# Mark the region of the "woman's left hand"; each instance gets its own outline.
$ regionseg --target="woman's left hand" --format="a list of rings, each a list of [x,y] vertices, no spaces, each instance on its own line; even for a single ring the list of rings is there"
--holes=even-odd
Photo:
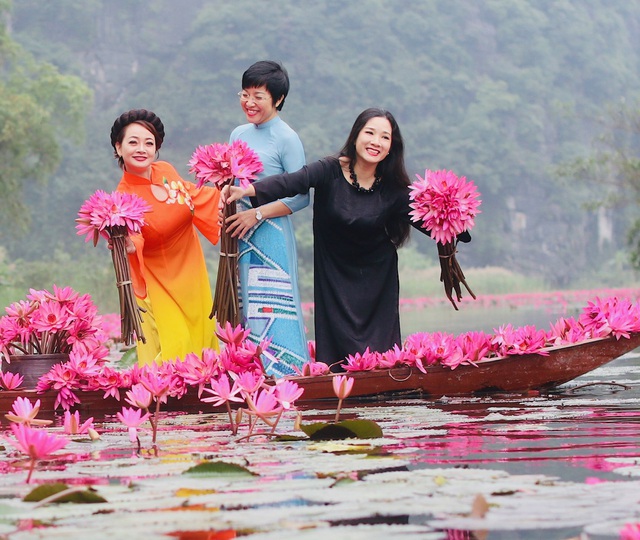
[[[258,223],[255,209],[251,209],[239,212],[238,212],[226,218],[225,229],[232,237],[237,237],[242,239],[248,231]]]

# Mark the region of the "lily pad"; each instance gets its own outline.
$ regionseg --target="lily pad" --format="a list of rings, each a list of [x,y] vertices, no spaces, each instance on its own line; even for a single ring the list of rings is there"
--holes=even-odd
[[[351,438],[365,439],[369,439],[382,437],[382,430],[376,422],[369,420],[346,420],[338,422],[320,422],[301,426],[301,430],[308,435],[311,440],[339,440]]]
[[[51,502],[60,503],[70,503],[83,504],[104,503],[108,501],[98,494],[94,489],[90,488],[82,490],[76,490],[70,491],[65,494],[62,493],[70,489],[65,483],[53,483],[51,484],[44,484],[35,488],[23,498],[24,502],[40,502],[46,499],[53,498]],[[60,497],[54,497],[59,493]]]
[[[118,361],[117,365],[119,369],[127,369],[131,367],[136,364],[137,364],[138,360],[137,351],[137,347],[134,346],[127,350]]]
[[[236,464],[220,461],[207,461],[194,466],[186,470],[183,474],[192,475],[225,476],[258,476],[246,468]]]

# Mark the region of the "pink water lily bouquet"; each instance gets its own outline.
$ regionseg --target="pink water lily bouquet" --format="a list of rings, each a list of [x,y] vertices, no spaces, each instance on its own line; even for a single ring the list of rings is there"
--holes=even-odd
[[[136,195],[115,191],[110,194],[98,189],[81,207],[76,222],[77,234],[86,236],[85,241],[93,240],[94,247],[102,235],[107,241],[111,249],[120,303],[121,325],[121,336],[126,345],[131,345],[137,340],[146,341],[142,329],[142,317],[134,295],[127,252],[127,244],[131,235],[140,233],[144,224],[144,214],[152,209],[144,199]]]
[[[418,180],[410,186],[410,206],[413,210],[409,213],[413,222],[420,222],[422,227],[430,231],[430,235],[435,241],[445,244],[453,242],[459,234],[472,229],[475,224],[475,216],[480,213],[479,207],[481,202],[475,184],[464,177],[460,177],[451,171],[443,170],[433,171],[426,169],[424,178],[417,175]]]
[[[230,143],[216,143],[197,147],[188,164],[190,173],[195,175],[198,188],[210,182],[219,189],[232,184],[236,178],[241,186],[246,187],[263,171],[263,165],[258,155],[243,140],[237,140]],[[223,227],[221,233],[220,258],[211,317],[215,316],[221,324],[228,322],[235,326],[240,322],[239,304],[237,290],[237,256],[238,252],[237,239],[228,235]],[[223,214],[224,219],[236,213],[236,202],[224,205]]]
[[[188,164],[190,174],[195,174],[197,182],[197,187],[201,187],[205,184],[210,182],[220,189],[237,178],[242,187],[246,187],[251,181],[256,179],[258,173],[263,172],[263,166],[259,156],[243,141],[237,140],[229,144],[225,143],[214,143],[204,146],[198,146]]]
[[[480,213],[479,208],[480,203],[479,194],[474,183],[447,170],[432,171],[427,169],[423,178],[416,174],[418,180],[410,186],[410,216],[413,222],[418,222],[422,228],[428,230],[431,237],[437,242],[441,272],[440,279],[443,283],[446,295],[455,310],[459,310],[453,297],[454,291],[458,303],[462,300],[461,283],[475,300],[475,295],[466,283],[466,279],[455,257],[457,243],[459,235],[469,232],[475,224],[475,216]]]
[[[16,355],[71,353],[73,351],[89,351],[101,346],[106,339],[101,326],[101,320],[96,307],[88,294],[81,295],[69,287],[60,288],[54,285],[52,291],[31,289],[25,300],[16,301],[4,309],[6,314],[0,318],[0,356],[10,363],[10,357]]]

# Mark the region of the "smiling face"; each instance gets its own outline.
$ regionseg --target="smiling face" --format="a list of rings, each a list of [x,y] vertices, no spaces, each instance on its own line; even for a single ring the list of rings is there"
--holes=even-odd
[[[369,119],[359,133],[356,140],[355,145],[357,159],[370,164],[376,164],[386,158],[390,151],[392,140],[392,126],[388,119],[384,117],[374,117]]]
[[[131,123],[125,128],[122,142],[116,143],[116,151],[123,161],[125,170],[130,173],[150,179],[150,168],[156,156],[156,142],[154,134],[139,123]]]
[[[277,107],[280,102],[274,103],[273,98],[265,86],[250,88],[243,89],[240,94],[240,101],[242,109],[246,116],[248,122],[258,125],[262,124],[274,118],[277,114]]]

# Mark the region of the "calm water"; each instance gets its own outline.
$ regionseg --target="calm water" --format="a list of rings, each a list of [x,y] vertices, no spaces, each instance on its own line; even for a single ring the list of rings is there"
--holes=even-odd
[[[266,437],[248,440],[230,435],[226,413],[172,414],[161,417],[157,456],[151,450],[149,429],[140,431],[141,452],[130,441],[126,430],[111,417],[98,424],[102,439],[92,443],[84,437],[73,438],[67,449],[72,458],[56,460],[35,470],[36,482],[62,481],[75,485],[90,485],[109,501],[104,505],[53,505],[36,507],[19,499],[31,489],[24,484],[24,471],[10,454],[4,453],[4,473],[0,477],[0,534],[16,540],[36,538],[106,538],[135,537],[209,539],[244,537],[253,540],[397,539],[456,540],[615,540],[624,521],[640,521],[640,349],[548,393],[426,400],[410,399],[361,404],[346,402],[343,415],[376,421],[384,431],[383,439],[324,442],[298,441],[276,442]],[[450,308],[403,313],[404,332],[490,330],[502,324],[547,326],[558,314],[527,309],[454,311]],[[185,471],[204,459],[237,463],[251,470],[254,476],[238,478],[184,475]],[[332,418],[331,403],[323,409],[303,410],[303,423]],[[489,509],[483,517],[470,515],[478,499]],[[278,431],[297,434],[290,414]],[[29,529],[31,519],[47,524],[44,530]]]

